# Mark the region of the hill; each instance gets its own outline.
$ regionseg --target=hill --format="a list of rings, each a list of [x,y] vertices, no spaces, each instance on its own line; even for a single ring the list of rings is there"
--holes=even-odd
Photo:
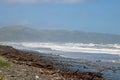
[[[105,44],[112,43],[120,43],[120,35],[107,34],[99,33],[93,33],[78,31],[61,30],[37,30],[33,29],[23,26],[10,26],[8,27],[4,27],[0,28],[0,41],[15,41],[19,42],[20,41],[35,42],[73,42],[88,43],[107,43]]]

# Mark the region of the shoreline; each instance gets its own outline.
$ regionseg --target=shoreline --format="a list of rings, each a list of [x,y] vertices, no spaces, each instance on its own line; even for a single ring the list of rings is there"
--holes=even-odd
[[[33,67],[37,69],[42,69],[46,70],[41,74],[49,75],[48,76],[52,77],[51,80],[105,80],[102,73],[96,72],[80,72],[79,70],[73,71],[67,70],[65,69],[66,65],[62,64],[61,65],[60,63],[56,61],[54,63],[54,58],[51,60],[49,56],[47,57],[44,56],[36,53],[35,52],[25,51],[19,50],[9,46],[0,46],[0,55],[3,56],[8,59],[8,61],[13,63],[16,64],[21,65],[25,65],[31,67]],[[61,69],[59,68],[55,68],[55,65],[56,67],[58,63],[60,67],[60,64],[62,68],[63,67],[65,67]],[[72,66],[70,65],[66,64],[68,65],[66,66]],[[53,77],[56,76],[58,77]]]

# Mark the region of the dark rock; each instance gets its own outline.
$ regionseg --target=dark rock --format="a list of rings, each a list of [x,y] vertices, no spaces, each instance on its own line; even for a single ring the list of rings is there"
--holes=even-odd
[[[63,77],[66,78],[61,80],[106,80],[103,78],[103,74],[102,74],[98,72],[88,72],[82,73],[78,70],[74,72],[67,70],[69,71],[65,70],[59,70],[59,72],[56,70],[56,73],[54,70],[55,70],[53,66],[54,66],[59,63],[55,63],[51,61],[52,62],[48,62],[41,56],[37,56],[39,55],[32,52],[21,51],[13,48],[9,46],[0,46],[0,55],[4,56],[5,57],[10,61],[17,64],[23,65],[34,66],[32,67],[42,68],[50,70],[53,70],[54,71],[54,74],[53,75],[58,73]],[[83,67],[86,68],[86,66]],[[65,66],[64,64],[63,66]]]

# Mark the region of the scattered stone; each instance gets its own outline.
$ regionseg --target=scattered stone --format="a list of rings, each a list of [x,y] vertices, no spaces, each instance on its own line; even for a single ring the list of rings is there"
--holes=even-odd
[[[88,72],[82,73],[78,70],[74,72],[69,70],[65,70],[55,69],[54,66],[59,63],[55,63],[51,61],[51,63],[49,60],[49,62],[45,60],[43,56],[38,56],[38,54],[31,52],[23,51],[15,49],[9,46],[0,46],[0,55],[1,55],[8,59],[8,61],[12,62],[13,66],[12,65],[13,69],[11,69],[11,68],[7,70],[8,69],[3,70],[4,74],[2,72],[2,76],[3,74],[6,78],[7,76],[7,80],[32,80],[30,79],[34,80],[38,79],[39,80],[106,80],[103,78],[103,74],[102,74],[98,72]],[[69,64],[67,65],[61,65],[65,67],[66,66],[72,66]],[[8,74],[12,76],[10,76],[4,75],[6,74],[10,73]],[[87,68],[85,65],[84,68]],[[14,66],[15,64],[16,66],[16,67]],[[32,78],[35,77],[35,79]],[[0,74],[1,75],[1,72]],[[48,76],[50,77],[47,77]]]

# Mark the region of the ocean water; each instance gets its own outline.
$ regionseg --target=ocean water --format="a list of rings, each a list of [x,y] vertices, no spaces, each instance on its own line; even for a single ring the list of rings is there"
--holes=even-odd
[[[37,42],[0,42],[0,44],[5,45],[13,46],[15,48],[19,49],[23,49],[37,51],[43,53],[57,55],[68,58],[79,59],[86,59],[94,61],[98,61],[99,60],[103,61],[116,63],[120,63],[120,44],[95,44],[91,43],[87,44],[79,43],[49,43],[41,42],[43,43]]]
[[[40,42],[42,43],[38,42],[0,42],[0,45],[6,45],[11,46],[18,49],[31,50],[41,52],[39,53],[50,54],[60,56],[64,58],[69,58],[70,60],[75,59],[76,62],[79,62],[76,64],[77,63],[73,63],[73,65],[82,66],[87,66],[87,69],[83,70],[85,69],[82,67],[76,67],[74,68],[78,68],[85,71],[96,71],[102,72],[107,80],[120,80],[120,75],[119,77],[120,71],[120,44],[95,44],[91,43],[87,44],[81,43],[52,43]],[[84,65],[79,64],[81,59],[84,61],[84,60],[89,62],[84,62],[88,65],[82,64]],[[106,68],[106,69],[101,71],[102,68]],[[68,63],[71,63],[69,60]],[[96,65],[98,66],[94,66],[94,64]],[[63,59],[66,60],[67,62],[67,59]]]

